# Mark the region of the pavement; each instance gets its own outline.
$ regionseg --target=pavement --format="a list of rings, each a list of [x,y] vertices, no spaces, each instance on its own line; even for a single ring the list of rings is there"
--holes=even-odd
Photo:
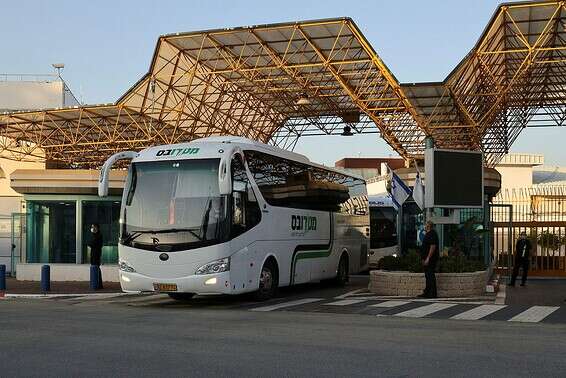
[[[478,321],[494,321],[553,324],[566,324],[566,303],[559,303],[535,301],[524,303],[520,300],[521,293],[513,294],[507,298],[515,298],[503,304],[496,304],[494,295],[487,295],[471,298],[418,299],[413,297],[389,297],[376,296],[367,290],[368,276],[353,276],[347,288],[339,288],[329,284],[310,284],[281,289],[277,298],[262,303],[254,302],[249,295],[233,296],[198,296],[188,301],[177,301],[164,294],[127,294],[118,292],[51,295],[43,298],[70,305],[88,307],[115,305],[131,307],[153,307],[157,308],[239,310],[258,312],[293,312],[362,315],[366,316]],[[8,294],[9,299],[14,299]]]
[[[282,291],[280,298],[259,304],[252,302],[247,296],[236,297],[197,298],[187,302],[176,302],[163,295],[121,295],[109,293],[103,298],[94,296],[54,297],[47,299],[12,298],[0,301],[0,364],[3,376],[56,377],[74,376],[89,377],[121,376],[144,377],[162,376],[331,377],[358,376],[363,377],[388,376],[452,377],[457,376],[546,377],[563,376],[566,366],[563,352],[566,346],[566,325],[541,322],[537,324],[502,321],[468,321],[429,317],[378,316],[364,312],[320,311],[292,306],[272,308],[283,303],[316,298],[325,298],[320,301],[303,304],[332,309],[360,308],[361,303],[340,306],[329,303],[350,300],[362,300],[363,289],[354,284],[342,289],[320,285],[306,285]],[[419,304],[409,304],[405,309],[422,308]],[[383,300],[369,300],[368,304],[387,303]]]
[[[505,303],[509,305],[521,305],[532,306],[536,305],[549,306],[566,306],[566,280],[562,279],[543,279],[529,278],[525,286],[520,286],[520,279],[517,281],[516,286],[512,287],[507,286],[505,289],[506,293]]]

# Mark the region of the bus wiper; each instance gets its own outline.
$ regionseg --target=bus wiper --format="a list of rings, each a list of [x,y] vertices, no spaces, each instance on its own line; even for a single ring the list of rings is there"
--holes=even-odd
[[[196,227],[194,228],[177,228],[157,230],[133,230],[122,240],[122,244],[129,244],[138,237],[143,234],[149,234],[170,233],[188,232],[200,241],[202,240],[201,236],[194,230],[198,230],[201,227]]]
[[[195,227],[193,228],[179,228],[167,229],[155,231],[152,232],[155,233],[171,233],[188,232],[200,241],[202,240],[201,236],[196,232],[194,231],[200,229],[200,227]]]
[[[122,244],[128,244],[141,235],[145,233],[152,233],[152,231],[138,230],[134,230],[129,233],[122,239]]]

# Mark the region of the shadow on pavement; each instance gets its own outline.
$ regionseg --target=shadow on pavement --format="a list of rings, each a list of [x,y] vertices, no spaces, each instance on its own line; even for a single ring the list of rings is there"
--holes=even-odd
[[[239,295],[197,296],[188,300],[167,300],[157,302],[149,306],[161,307],[164,306],[171,306],[175,307],[182,306],[199,307],[197,306],[210,307],[218,307],[250,305],[254,304],[269,303],[273,301],[280,301],[284,299],[297,299],[309,297],[332,298],[354,290],[367,288],[369,277],[365,276],[355,276],[350,278],[350,282],[345,287],[338,287],[331,281],[325,281],[317,283],[313,283],[297,285],[290,287],[284,287],[279,289],[276,297],[271,300],[264,302],[258,302],[254,300],[251,293]]]
[[[519,285],[520,281],[513,287],[506,286],[506,298],[505,303],[508,305],[525,305],[532,306],[536,305],[547,306],[562,306],[566,305],[566,280],[558,279],[534,279],[532,278],[527,281],[526,286],[522,287]]]

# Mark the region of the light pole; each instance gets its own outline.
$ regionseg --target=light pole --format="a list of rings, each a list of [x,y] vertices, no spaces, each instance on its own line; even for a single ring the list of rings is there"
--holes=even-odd
[[[63,84],[62,97],[62,107],[66,106],[65,105],[65,84],[61,76],[61,70],[66,66],[62,63],[53,63],[52,65],[57,71],[57,75],[59,79]]]
[[[61,79],[61,70],[66,66],[62,63],[55,63],[51,65],[57,70],[57,74],[60,79]]]

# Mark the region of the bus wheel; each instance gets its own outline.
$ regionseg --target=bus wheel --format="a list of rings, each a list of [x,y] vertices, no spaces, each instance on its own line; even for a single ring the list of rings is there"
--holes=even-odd
[[[182,301],[186,301],[191,299],[195,294],[193,293],[168,293],[168,296],[173,299],[175,300]]]
[[[278,285],[278,273],[276,265],[273,261],[269,260],[264,264],[260,276],[259,285],[259,289],[255,293],[254,298],[259,301],[264,301],[271,298],[275,295]]]
[[[348,267],[349,269],[348,259],[347,255],[344,253],[341,257],[338,266],[337,271],[337,275],[335,279],[336,284],[340,286],[345,286],[345,285],[349,280]]]

